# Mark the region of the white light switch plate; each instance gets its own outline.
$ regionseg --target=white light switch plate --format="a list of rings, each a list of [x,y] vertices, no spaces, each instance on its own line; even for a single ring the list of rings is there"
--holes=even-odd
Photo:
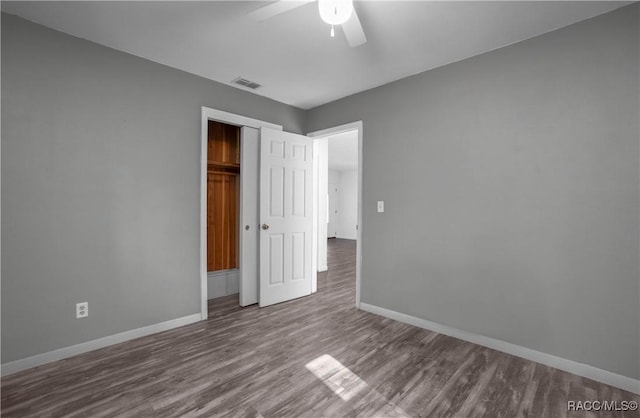
[[[384,212],[384,201],[378,201],[377,204],[377,212],[380,213]]]

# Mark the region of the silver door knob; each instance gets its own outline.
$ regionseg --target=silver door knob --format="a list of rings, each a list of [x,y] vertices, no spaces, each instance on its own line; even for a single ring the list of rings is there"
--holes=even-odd
[[[262,226],[261,226],[263,230],[267,230],[269,229],[269,225],[267,224],[262,224]]]

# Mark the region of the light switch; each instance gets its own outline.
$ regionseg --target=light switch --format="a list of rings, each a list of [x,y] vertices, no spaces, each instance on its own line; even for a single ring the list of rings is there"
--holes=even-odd
[[[384,212],[384,201],[377,201],[377,212],[380,213]]]

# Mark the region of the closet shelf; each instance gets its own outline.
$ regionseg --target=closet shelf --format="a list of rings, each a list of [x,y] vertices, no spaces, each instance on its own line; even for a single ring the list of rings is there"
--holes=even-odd
[[[239,168],[241,164],[237,163],[233,163],[216,161],[209,160],[208,163],[209,166],[223,167],[234,168]]]

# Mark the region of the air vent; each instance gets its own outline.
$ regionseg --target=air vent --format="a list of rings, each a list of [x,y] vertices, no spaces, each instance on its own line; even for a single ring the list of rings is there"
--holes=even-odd
[[[255,90],[256,89],[260,87],[261,87],[261,85],[255,82],[245,79],[241,77],[235,78],[237,79],[232,80],[232,83],[248,88]]]

